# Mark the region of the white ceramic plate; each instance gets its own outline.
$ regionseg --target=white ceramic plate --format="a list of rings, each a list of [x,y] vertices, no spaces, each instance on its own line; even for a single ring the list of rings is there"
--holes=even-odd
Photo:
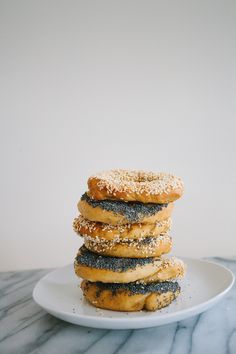
[[[234,277],[231,271],[221,265],[201,260],[185,258],[184,260],[187,265],[187,274],[184,280],[180,281],[182,291],[180,296],[168,307],[156,312],[147,312],[143,311],[130,313],[124,312],[117,312],[97,309],[92,306],[84,299],[79,285],[81,280],[74,275],[73,265],[58,269],[50,273],[41,279],[34,288],[33,297],[37,304],[56,317],[69,322],[79,325],[97,328],[116,329],[128,329],[143,328],[162,325],[180,320],[200,313],[210,308],[223,298],[233,285]]]

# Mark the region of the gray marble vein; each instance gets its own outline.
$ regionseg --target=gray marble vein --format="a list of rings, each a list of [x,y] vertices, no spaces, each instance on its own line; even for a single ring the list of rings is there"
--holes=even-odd
[[[216,306],[200,315],[178,322],[169,325],[153,328],[133,330],[108,330],[87,328],[73,325],[57,319],[47,313],[34,303],[32,296],[32,291],[37,281],[50,270],[33,270],[29,271],[0,273],[0,354],[77,354],[81,353],[92,354],[130,354],[134,353],[161,354],[236,354],[236,286],[231,290],[223,301],[219,302]],[[216,257],[211,260],[229,267],[236,275],[236,257],[228,258]]]

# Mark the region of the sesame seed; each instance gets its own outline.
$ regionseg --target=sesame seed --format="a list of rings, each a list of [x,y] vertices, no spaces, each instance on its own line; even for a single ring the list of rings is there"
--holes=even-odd
[[[102,232],[106,231],[110,233],[113,233],[114,237],[122,236],[122,234],[126,234],[133,227],[139,227],[142,232],[143,225],[142,223],[118,225],[106,224],[104,223],[91,221],[85,218],[81,215],[74,219],[73,224],[73,228],[76,233],[84,235],[91,235],[95,234],[102,235]],[[161,221],[157,221],[152,225],[150,225],[149,236],[156,235],[155,230],[159,228],[162,228],[169,232],[172,222],[170,218]]]
[[[160,235],[156,237],[147,237],[136,239],[122,238],[116,237],[112,240],[107,240],[103,238],[97,237],[99,236],[94,237],[88,236],[89,235],[84,236],[85,246],[92,251],[98,253],[103,252],[110,251],[118,245],[124,246],[128,249],[132,247],[132,248],[137,250],[145,257],[148,255],[152,255],[160,246],[161,242],[169,240],[170,243],[171,241],[170,235],[164,234],[165,235]]]
[[[94,175],[89,178],[92,179],[94,178],[99,180],[97,187],[101,190],[106,188],[109,193],[113,194],[117,192],[123,192],[127,193],[129,192],[141,194],[145,193],[147,195],[154,195],[166,193],[167,194],[175,189],[183,189],[183,182],[181,178],[171,174],[163,173],[155,173],[151,172],[139,171],[116,169],[118,170],[105,171]]]

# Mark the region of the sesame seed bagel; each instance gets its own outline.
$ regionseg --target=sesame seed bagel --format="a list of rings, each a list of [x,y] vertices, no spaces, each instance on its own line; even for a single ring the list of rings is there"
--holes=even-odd
[[[85,236],[89,236],[95,239],[101,238],[104,240],[113,240],[119,238],[120,240],[125,239],[137,239],[145,237],[154,237],[166,233],[170,231],[171,225],[171,219],[169,218],[165,220],[160,221],[153,224],[143,224],[139,223],[120,225],[114,225],[97,222],[94,222],[84,218],[81,214],[78,217],[74,219],[73,226],[74,231],[80,235]]]
[[[74,263],[74,268],[77,275],[82,278],[93,282],[97,281],[107,283],[127,283],[136,281],[142,279],[146,278],[150,276],[156,272],[162,261],[158,258],[127,258],[107,257],[99,255],[87,250],[85,246],[82,246],[79,251]]]
[[[154,283],[144,286],[140,284],[133,283],[125,284],[114,284],[94,283],[84,280],[81,284],[81,288],[86,299],[94,306],[99,308],[117,311],[138,311],[143,310],[154,311],[167,306],[180,294],[180,285],[176,282],[172,282]]]
[[[84,236],[84,243],[85,247],[91,251],[99,254],[105,256],[117,257],[132,258],[157,257],[170,252],[172,247],[172,241],[171,237],[167,234],[163,234],[156,237],[146,237],[138,239],[120,239],[117,237],[110,241],[99,237],[95,238],[88,236]]]
[[[169,203],[176,200],[182,196],[184,188],[182,179],[171,174],[163,173],[157,173],[141,171],[116,169],[118,170],[112,170],[99,173],[90,177],[88,181],[89,196],[97,200],[115,199],[127,201],[138,201],[144,203]]]
[[[167,204],[158,204],[148,203],[146,204],[138,202],[127,202],[115,200],[93,200],[85,193],[81,198],[78,204],[78,208],[83,217],[91,221],[95,221],[108,224],[115,225],[120,225],[137,223],[141,223],[145,224],[148,223],[154,224],[157,222],[162,221],[170,217],[173,209],[173,203]]]

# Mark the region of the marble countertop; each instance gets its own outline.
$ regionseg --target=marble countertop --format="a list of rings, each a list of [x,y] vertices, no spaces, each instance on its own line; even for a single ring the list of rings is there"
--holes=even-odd
[[[32,291],[37,281],[50,270],[31,270],[29,271],[0,273],[0,354],[26,354],[30,353],[39,354],[73,354],[77,353],[96,354],[113,354],[117,353],[128,354],[136,353],[161,354],[236,354],[236,285],[223,300],[210,310],[194,317],[168,325],[154,328],[134,330],[108,330],[87,328],[73,325],[59,320],[48,314],[35,303],[32,298]],[[236,259],[216,258],[211,259],[226,266],[236,274]]]

